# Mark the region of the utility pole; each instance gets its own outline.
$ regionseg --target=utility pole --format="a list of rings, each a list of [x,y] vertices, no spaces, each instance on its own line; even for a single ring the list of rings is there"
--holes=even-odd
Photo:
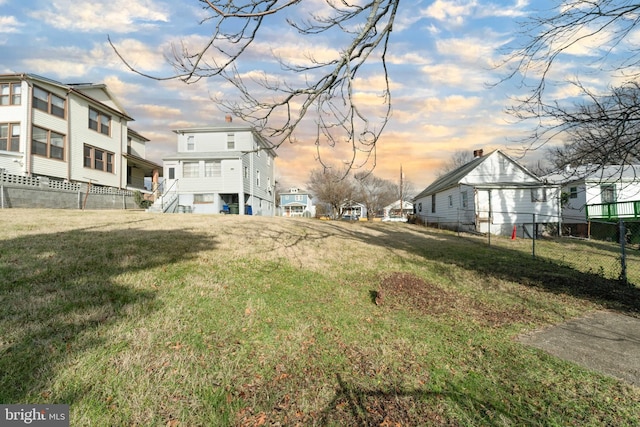
[[[403,212],[403,179],[402,164],[400,167],[400,216],[402,219],[404,215]]]

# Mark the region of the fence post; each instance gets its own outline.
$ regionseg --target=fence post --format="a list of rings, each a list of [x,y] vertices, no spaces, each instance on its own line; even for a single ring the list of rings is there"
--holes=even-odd
[[[627,283],[626,264],[626,228],[624,223],[621,218],[619,221],[619,235],[621,254],[620,260],[621,264],[620,266],[621,268],[619,280],[625,284]]]
[[[537,236],[537,235],[536,213],[532,214],[532,223],[533,221],[532,228],[533,226],[532,233],[532,255],[534,259],[536,256],[536,244],[535,244]]]

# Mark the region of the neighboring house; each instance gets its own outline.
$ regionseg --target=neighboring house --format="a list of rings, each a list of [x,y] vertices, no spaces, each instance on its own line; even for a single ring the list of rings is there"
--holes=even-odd
[[[349,200],[340,205],[339,210],[339,216],[341,219],[358,220],[362,218],[365,219],[367,218],[367,210],[364,204]]]
[[[558,224],[560,217],[560,190],[558,185],[547,185],[537,176],[498,149],[484,156],[482,150],[475,150],[474,159],[462,166],[440,177],[414,198],[415,212],[420,219],[428,224],[450,229],[494,234],[511,235],[515,225],[519,235],[534,236],[534,224]]]
[[[412,202],[408,200],[402,200],[404,201],[397,200],[397,201],[383,208],[383,221],[406,221],[408,215],[413,213],[414,206]]]
[[[563,228],[570,235],[588,237],[588,221],[595,219],[615,220],[619,218],[638,218],[640,214],[640,165],[619,165],[601,166],[587,165],[574,168],[567,167],[564,171],[546,176],[545,180],[562,186],[563,198],[562,218]]]
[[[275,212],[275,152],[271,144],[253,128],[245,124],[233,124],[231,116],[227,116],[223,124],[216,126],[178,129],[173,131],[177,134],[177,153],[163,158],[164,174],[164,194],[154,205],[151,210],[175,212],[249,214],[256,215],[273,216]]]
[[[308,192],[301,191],[297,188],[291,188],[288,193],[280,193],[280,208],[283,216],[288,217],[315,217],[315,207],[312,203],[312,197]]]
[[[20,176],[41,177],[73,183],[90,183],[95,186],[145,191],[144,182],[146,177],[157,185],[161,170],[159,165],[145,159],[145,144],[148,140],[127,127],[132,119],[104,84],[65,84],[32,74],[0,74],[0,167],[5,173]]]

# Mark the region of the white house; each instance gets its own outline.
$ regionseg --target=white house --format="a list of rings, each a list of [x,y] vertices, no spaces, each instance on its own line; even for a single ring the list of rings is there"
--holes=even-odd
[[[133,120],[104,84],[65,84],[32,74],[2,74],[0,78],[0,167],[7,174],[38,177],[46,177],[50,179],[124,189],[145,191],[144,178],[154,179],[157,184],[161,170],[159,165],[145,159],[145,144],[148,140],[128,127],[129,122]]]
[[[383,221],[407,221],[407,215],[412,214],[414,207],[412,202],[408,200],[398,200],[393,203],[383,208]]]
[[[341,219],[358,220],[362,218],[365,219],[367,218],[367,209],[365,205],[361,203],[352,200],[348,200],[340,205],[339,210],[339,216]]]
[[[475,150],[474,159],[462,166],[440,177],[414,198],[415,213],[423,222],[444,228],[507,235],[511,235],[515,225],[519,235],[534,236],[534,224],[557,224],[560,220],[560,190],[558,185],[545,184],[541,179],[498,149],[484,156],[482,150]]]
[[[288,217],[315,217],[315,207],[312,203],[312,196],[308,193],[297,188],[292,188],[287,192],[280,193],[280,208],[283,216]]]
[[[587,224],[589,220],[598,219],[639,218],[640,212],[640,165],[611,165],[607,166],[591,165],[586,165],[574,168],[568,167],[561,172],[548,175],[544,178],[548,181],[562,186],[563,198],[562,220],[564,229],[571,235],[588,236]]]
[[[271,144],[249,125],[233,123],[231,116],[227,116],[224,123],[216,126],[177,129],[177,153],[163,158],[164,176],[164,193],[161,199],[157,200],[151,210],[158,210],[176,212],[246,214],[271,216],[275,214],[275,161],[276,154]]]

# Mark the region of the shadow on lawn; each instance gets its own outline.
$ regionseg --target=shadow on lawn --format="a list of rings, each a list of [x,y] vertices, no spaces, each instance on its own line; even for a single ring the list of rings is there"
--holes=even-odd
[[[105,230],[95,227],[52,234],[38,234],[0,241],[0,403],[30,403],[51,402],[50,396],[57,400],[62,394],[50,391],[59,367],[69,368],[79,356],[105,343],[102,335],[133,312],[137,318],[160,309],[153,283],[119,284],[115,277],[164,266],[193,257],[200,250],[213,248],[216,242],[202,236],[181,230],[141,230],[133,228]],[[72,391],[74,384],[64,384],[64,397],[71,399],[83,391]],[[66,400],[58,403],[74,403]]]
[[[640,287],[626,284],[594,274],[582,272],[563,265],[535,258],[518,250],[495,246],[488,246],[483,242],[458,236],[452,233],[442,232],[415,225],[394,225],[373,223],[364,225],[356,224],[346,227],[342,224],[326,224],[330,228],[335,228],[336,234],[346,235],[351,239],[380,247],[392,256],[395,250],[401,250],[416,254],[428,260],[450,264],[486,275],[555,293],[560,293],[602,304],[606,308],[640,316]],[[374,236],[360,227],[373,227],[379,234]],[[320,229],[326,233],[326,228]]]
[[[539,415],[529,412],[520,414],[512,413],[523,408],[513,408],[509,411],[498,402],[493,402],[487,393],[481,398],[468,391],[463,391],[464,387],[447,382],[442,391],[434,391],[426,388],[406,390],[401,388],[381,389],[365,389],[347,383],[341,376],[337,374],[338,389],[335,396],[327,407],[321,413],[320,425],[348,425],[352,426],[397,425],[459,425],[451,417],[451,405],[466,413],[465,424],[482,425],[503,425],[511,423],[518,425],[530,424],[535,420],[539,422]]]

